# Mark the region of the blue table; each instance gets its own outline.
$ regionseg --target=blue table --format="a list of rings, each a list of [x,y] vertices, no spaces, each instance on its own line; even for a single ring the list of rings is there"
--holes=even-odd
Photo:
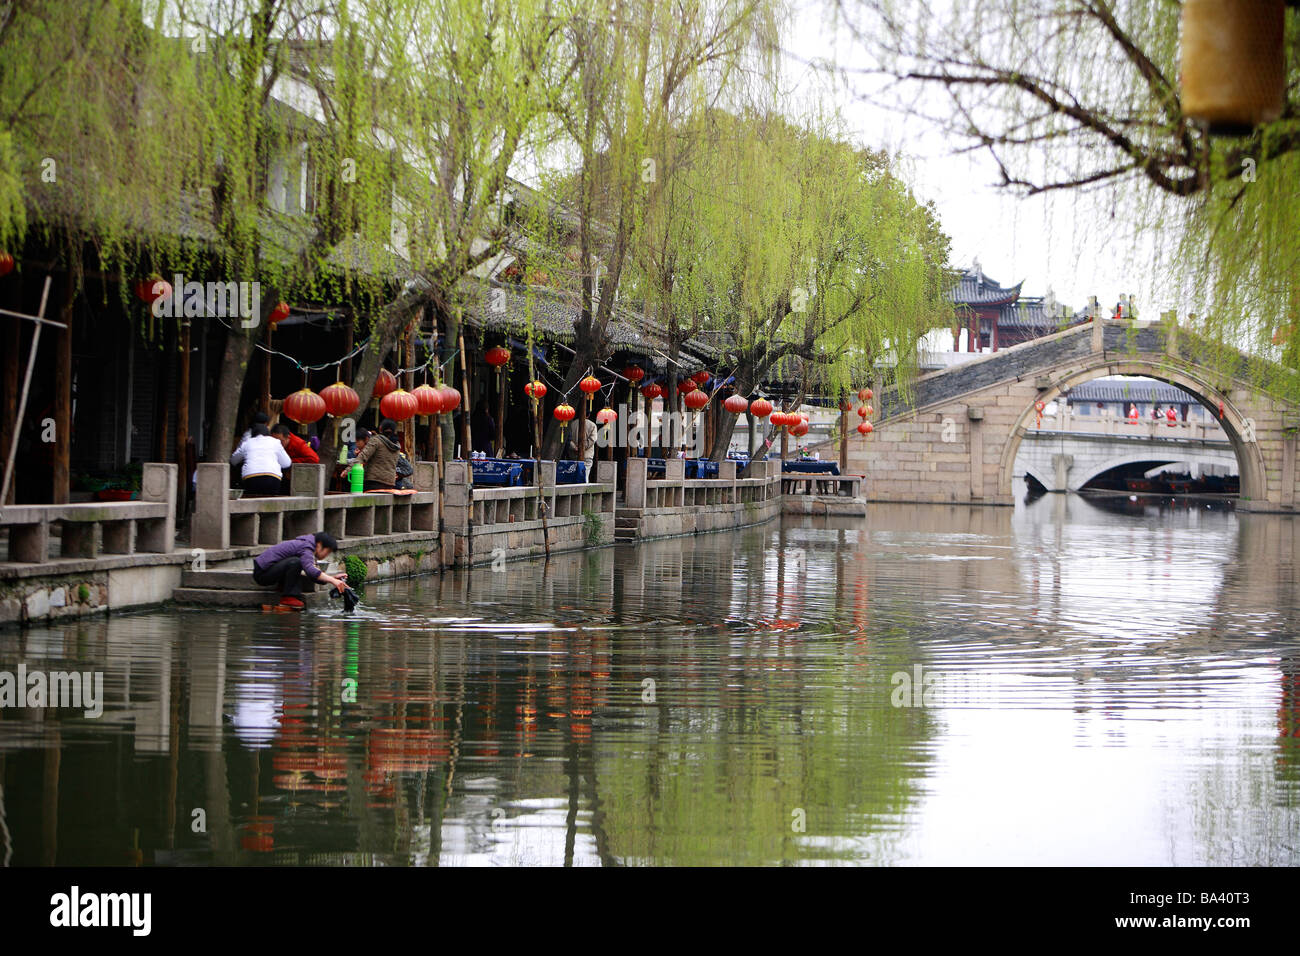
[[[494,459],[471,459],[473,481],[476,486],[519,486],[523,484],[523,463],[518,460]]]
[[[710,459],[685,459],[684,476],[688,478],[717,478],[719,470],[719,463]],[[666,473],[666,460],[662,458],[647,458],[647,476],[652,477],[663,478]]]
[[[783,473],[821,474],[837,476],[841,473],[837,463],[829,461],[807,460],[785,460],[783,464]]]
[[[556,462],[556,484],[581,484],[587,482],[585,462],[573,460],[561,460]],[[519,462],[522,467],[522,484],[533,485],[533,459],[526,459]]]

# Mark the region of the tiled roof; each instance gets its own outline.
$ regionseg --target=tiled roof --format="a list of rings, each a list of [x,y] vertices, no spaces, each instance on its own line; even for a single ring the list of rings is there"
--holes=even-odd
[[[956,304],[973,306],[984,305],[995,305],[1013,302],[1019,298],[1023,280],[1014,286],[1005,287],[984,274],[980,269],[973,267],[963,273],[950,295]]]
[[[1104,380],[1094,380],[1075,387],[1069,391],[1067,398],[1070,403],[1083,402],[1126,402],[1172,404],[1198,404],[1198,398],[1178,387],[1167,383],[1146,379],[1135,379],[1130,381]]]

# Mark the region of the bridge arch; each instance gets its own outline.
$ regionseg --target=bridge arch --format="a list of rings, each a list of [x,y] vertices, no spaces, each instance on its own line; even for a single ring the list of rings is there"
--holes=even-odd
[[[1148,463],[1154,468],[1162,465],[1171,464],[1185,460],[1185,456],[1173,455],[1166,457],[1154,456],[1148,451],[1136,451],[1112,457],[1095,466],[1090,467],[1076,476],[1071,475],[1072,485],[1080,489],[1097,477],[1116,468],[1131,464]],[[1201,454],[1194,456],[1200,459],[1215,459],[1216,454]],[[1217,464],[1239,464],[1239,460],[1232,462],[1213,462]],[[1221,457],[1225,459],[1231,456],[1225,454]]]
[[[1118,375],[1144,376],[1178,386],[1192,395],[1204,406],[1217,414],[1219,400],[1224,404],[1220,424],[1229,440],[1240,471],[1240,496],[1245,499],[1263,500],[1267,498],[1266,472],[1263,455],[1256,441],[1247,442],[1244,437],[1251,430],[1247,423],[1247,418],[1233,402],[1207,381],[1190,369],[1137,360],[1119,361],[1098,356],[1096,361],[1072,369],[1070,373],[1054,381],[1021,411],[1004,446],[999,468],[999,491],[1008,497],[1012,494],[1015,463],[1022,441],[1036,415],[1035,402],[1054,400],[1073,387],[1100,377]]]

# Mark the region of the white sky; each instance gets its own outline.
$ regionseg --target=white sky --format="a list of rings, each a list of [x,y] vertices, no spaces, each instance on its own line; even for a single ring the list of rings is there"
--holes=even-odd
[[[985,273],[1005,285],[1025,280],[1025,295],[1044,295],[1050,285],[1058,300],[1074,309],[1082,308],[1093,294],[1108,312],[1123,292],[1133,296],[1142,319],[1157,319],[1161,311],[1178,305],[1160,293],[1150,275],[1150,254],[1117,237],[1127,229],[1123,208],[1115,207],[1108,198],[1082,197],[1066,191],[1053,197],[1025,198],[996,186],[999,171],[985,152],[958,154],[969,142],[951,138],[927,119],[865,102],[862,96],[841,87],[829,94],[864,145],[886,148],[903,159],[903,172],[921,199],[934,201],[952,244],[952,264],[967,267],[978,257]],[[866,55],[846,29],[835,30],[825,19],[831,3],[803,0],[786,44],[788,80],[802,93],[830,82],[804,64],[829,57],[844,67],[866,67]],[[851,79],[859,92],[885,88],[865,77]],[[920,87],[900,88],[895,96],[918,95]]]

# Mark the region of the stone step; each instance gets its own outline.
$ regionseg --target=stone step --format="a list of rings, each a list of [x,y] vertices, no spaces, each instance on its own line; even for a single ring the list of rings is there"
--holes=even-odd
[[[273,589],[255,589],[238,590],[225,588],[217,589],[180,587],[173,590],[173,600],[180,604],[228,607],[260,607],[267,604],[279,604],[279,594]],[[320,606],[329,600],[327,591],[322,590],[303,594],[303,600],[308,607]]]
[[[188,570],[182,571],[181,587],[188,588],[242,590],[256,589],[260,587],[252,580],[251,569],[246,570],[206,570],[202,571]]]

